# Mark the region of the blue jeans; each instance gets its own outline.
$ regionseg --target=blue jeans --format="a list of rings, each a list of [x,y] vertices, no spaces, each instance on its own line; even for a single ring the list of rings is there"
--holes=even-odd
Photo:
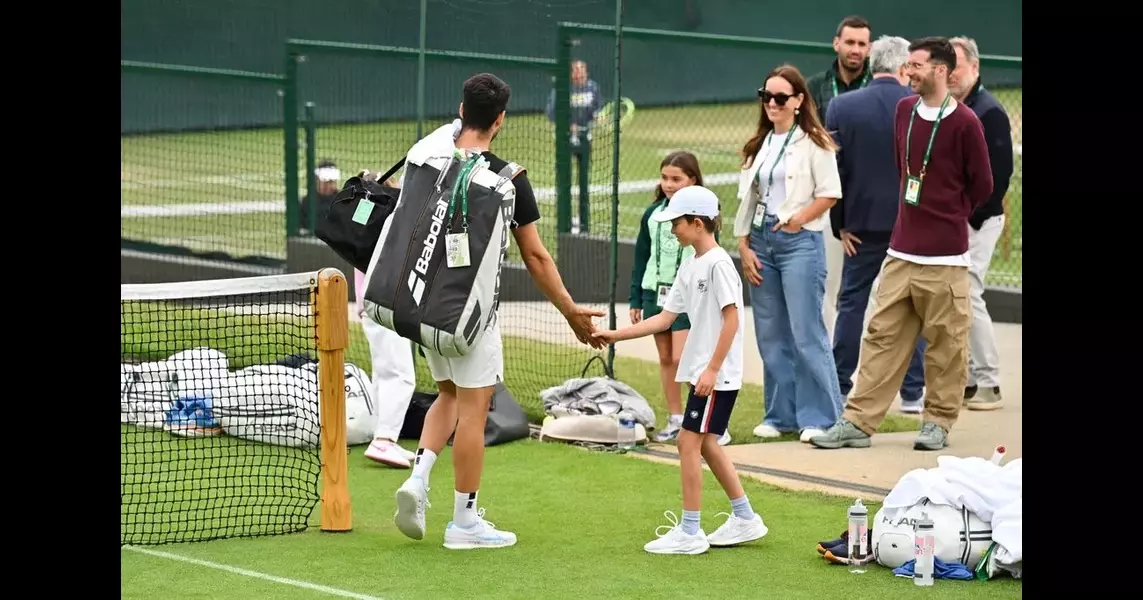
[[[856,256],[844,256],[841,287],[838,299],[838,312],[834,330],[833,351],[841,397],[846,398],[853,387],[852,376],[857,368],[865,315],[873,284],[879,273],[889,248],[889,242],[865,242],[856,245]],[[924,339],[919,338],[900,392],[902,400],[913,401],[921,399],[924,383],[923,359]]]
[[[827,272],[823,232],[804,230],[791,234],[783,231],[771,232],[777,218],[767,215],[761,230],[757,229],[751,232],[750,246],[762,264],[762,283],[758,286],[749,285],[757,343],[763,360],[765,414],[763,422],[782,432],[799,431],[808,428],[827,429],[837,421],[842,411],[842,400],[837,383],[836,369],[822,312]]]

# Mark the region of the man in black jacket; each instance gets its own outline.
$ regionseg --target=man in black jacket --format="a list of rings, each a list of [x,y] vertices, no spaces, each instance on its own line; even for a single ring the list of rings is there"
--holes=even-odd
[[[1009,117],[1001,102],[982,85],[979,77],[980,55],[976,41],[967,37],[950,38],[957,55],[957,65],[950,76],[950,90],[957,100],[972,109],[983,125],[994,183],[993,192],[988,201],[975,212],[969,220],[971,301],[973,312],[973,319],[969,342],[970,346],[969,376],[965,394],[967,408],[974,410],[992,410],[1000,407],[1002,402],[999,378],[999,355],[996,346],[992,323],[983,296],[985,279],[995,247],[1004,227],[1004,200],[1014,168],[1013,147]]]
[[[837,56],[827,69],[808,77],[807,87],[817,105],[821,122],[825,124],[828,104],[834,98],[846,92],[865,87],[871,80],[868,56],[870,52],[872,36],[870,24],[865,18],[856,15],[846,17],[839,25],[832,43]]]

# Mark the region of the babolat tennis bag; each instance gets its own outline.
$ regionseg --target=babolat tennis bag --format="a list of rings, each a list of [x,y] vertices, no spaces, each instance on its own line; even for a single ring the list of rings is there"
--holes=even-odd
[[[348,179],[324,213],[318,215],[315,233],[317,237],[323,241],[340,257],[348,262],[355,270],[366,271],[387,218],[392,214],[400,194],[399,189],[383,184],[406,162],[403,158],[379,178],[367,171]]]
[[[387,220],[366,276],[365,308],[372,320],[406,338],[447,358],[466,355],[494,321],[499,297],[501,266],[508,250],[510,226],[514,215],[516,192],[513,179],[525,170],[512,162],[496,173],[481,154],[453,149],[443,157],[440,152],[422,154],[420,163],[409,153],[399,201],[391,218]]]

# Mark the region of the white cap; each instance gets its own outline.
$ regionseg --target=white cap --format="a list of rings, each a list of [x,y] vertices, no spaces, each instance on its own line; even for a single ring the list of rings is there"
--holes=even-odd
[[[719,216],[719,201],[715,193],[705,187],[692,185],[682,188],[675,193],[664,210],[653,213],[650,218],[657,222],[668,222],[682,216],[703,216],[713,219]]]
[[[340,172],[338,168],[334,167],[321,167],[314,170],[319,181],[328,182],[338,182],[340,179]]]

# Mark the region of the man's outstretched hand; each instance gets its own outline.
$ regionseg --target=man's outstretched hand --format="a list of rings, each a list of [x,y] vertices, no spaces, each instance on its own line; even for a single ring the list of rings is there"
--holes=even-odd
[[[595,326],[592,320],[595,317],[602,317],[607,316],[605,312],[579,305],[575,305],[565,316],[567,321],[575,333],[578,340],[583,343],[590,345],[594,348],[598,349],[606,346],[603,341],[592,336],[592,334],[595,330]]]

